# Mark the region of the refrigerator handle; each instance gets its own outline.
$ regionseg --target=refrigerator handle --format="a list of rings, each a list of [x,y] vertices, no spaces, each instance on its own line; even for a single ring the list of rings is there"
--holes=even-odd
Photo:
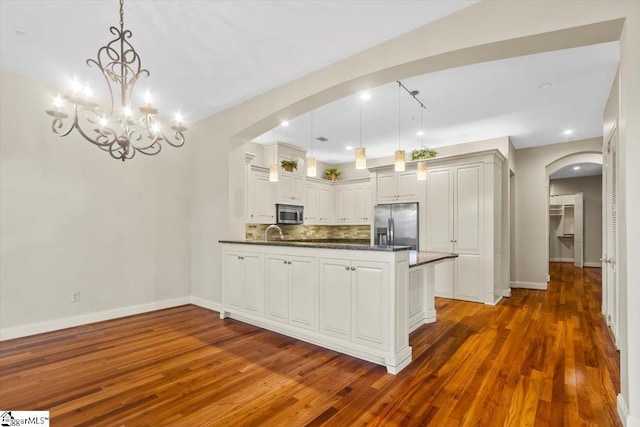
[[[389,239],[388,244],[393,245],[394,243],[394,220],[393,218],[389,218],[388,220],[389,232]]]

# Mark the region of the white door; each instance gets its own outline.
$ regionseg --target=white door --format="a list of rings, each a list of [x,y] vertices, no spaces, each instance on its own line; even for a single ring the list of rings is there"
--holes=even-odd
[[[395,172],[386,172],[382,173],[377,173],[377,199],[378,203],[386,203],[393,202],[397,200],[397,176]]]
[[[287,323],[289,319],[289,261],[286,257],[277,255],[269,255],[265,257],[265,266],[266,292],[265,296],[266,310],[266,317],[278,321]]]
[[[305,225],[319,224],[319,189],[318,185],[314,184],[307,183],[306,188],[306,192],[304,210],[304,221]]]
[[[264,282],[263,273],[264,269],[262,256],[258,254],[244,253],[242,258],[244,273],[244,280],[241,297],[241,301],[244,311],[261,316],[264,314]]]
[[[319,206],[318,211],[318,222],[322,224],[331,224],[334,222],[335,212],[335,201],[333,188],[330,186],[321,185],[318,190],[319,192],[318,202]]]
[[[427,251],[448,252],[453,252],[453,168],[443,168],[441,169],[429,169],[427,183]],[[454,298],[454,262],[445,262],[434,265],[434,276],[435,296],[450,298]]]
[[[355,186],[355,222],[361,224],[370,224],[371,220],[372,212],[371,198],[370,196],[371,188],[369,184],[359,184]]]
[[[350,341],[351,329],[351,320],[350,316],[351,308],[351,279],[350,262],[341,260],[323,258],[319,260],[319,295],[320,299],[319,328],[320,333],[336,337]]]
[[[414,201],[418,201],[418,185],[420,181],[417,180],[416,173],[415,169],[410,171],[398,172],[397,177],[397,188],[398,200],[403,202]]]
[[[242,255],[238,253],[225,253],[224,258],[223,298],[224,305],[230,307],[241,308],[241,292],[244,280],[244,265],[242,262]]]
[[[574,204],[574,265],[577,267],[583,268],[584,249],[583,226],[583,196],[581,193],[575,195]]]
[[[612,331],[617,345],[619,335],[617,328],[619,321],[619,285],[617,275],[617,162],[617,148],[618,140],[617,129],[614,129],[611,137],[607,143],[604,152],[603,193],[603,217],[604,221],[603,228],[603,266],[602,270],[603,292],[603,306],[608,324]]]
[[[391,298],[389,286],[389,268],[387,263],[381,263],[361,261],[351,261],[352,312],[351,316],[352,326],[352,341],[379,348],[386,349],[388,340],[388,327],[390,323],[388,317],[388,302]]]
[[[455,268],[455,298],[464,300],[482,302],[482,279],[481,250],[483,230],[482,218],[483,210],[483,164],[472,164],[454,168],[454,250],[459,256],[454,260]]]
[[[291,257],[289,267],[289,320],[292,325],[312,330],[316,330],[317,326],[317,308],[318,303],[317,286],[317,280],[318,276],[316,259],[313,257]]]
[[[268,173],[260,171],[251,171],[250,189],[248,192],[248,207],[249,217],[247,222],[252,223],[268,224],[275,223],[275,185],[269,181]]]

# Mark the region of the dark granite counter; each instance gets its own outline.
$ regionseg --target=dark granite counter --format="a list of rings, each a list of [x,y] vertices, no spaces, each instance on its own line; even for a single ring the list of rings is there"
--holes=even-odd
[[[326,241],[316,240],[303,241],[281,240],[271,240],[267,242],[261,241],[235,240],[219,240],[219,243],[232,244],[243,244],[250,245],[273,246],[296,247],[312,248],[351,250],[390,252],[410,250],[410,246],[372,245],[368,243],[356,242],[358,243],[344,242],[337,240]]]
[[[410,258],[409,267],[415,267],[426,264],[432,263],[446,259],[451,258],[455,258],[459,255],[452,253],[448,253],[442,252],[410,251]]]

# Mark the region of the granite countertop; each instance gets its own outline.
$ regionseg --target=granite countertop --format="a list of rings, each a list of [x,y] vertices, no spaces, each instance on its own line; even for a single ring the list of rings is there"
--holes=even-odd
[[[451,258],[457,258],[459,254],[442,252],[410,251],[410,258],[409,267],[415,267],[426,264],[432,263],[446,259]]]
[[[308,248],[337,249],[357,250],[368,251],[393,252],[397,251],[410,250],[409,246],[374,245],[368,243],[347,241],[343,241],[331,239],[321,240],[323,239],[316,239],[314,240],[271,240],[267,242],[261,241],[237,240],[219,240],[219,243],[256,245],[269,246],[301,247]]]

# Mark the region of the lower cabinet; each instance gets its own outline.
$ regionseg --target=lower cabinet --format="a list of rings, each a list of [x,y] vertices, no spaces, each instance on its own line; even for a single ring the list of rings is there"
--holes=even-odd
[[[382,348],[388,348],[388,329],[389,319],[388,302],[391,297],[389,286],[389,264],[364,261],[345,260],[321,258],[319,262],[320,266],[320,333],[340,338],[368,346]]]
[[[224,257],[223,287],[224,303],[227,306],[234,307],[240,310],[251,314],[264,315],[264,299],[263,264],[263,258],[262,254],[249,252],[234,251],[232,252],[225,252]]]
[[[316,329],[317,325],[316,304],[317,296],[317,276],[316,259],[312,257],[306,257],[275,255],[265,255],[266,303],[266,318],[312,330]]]

